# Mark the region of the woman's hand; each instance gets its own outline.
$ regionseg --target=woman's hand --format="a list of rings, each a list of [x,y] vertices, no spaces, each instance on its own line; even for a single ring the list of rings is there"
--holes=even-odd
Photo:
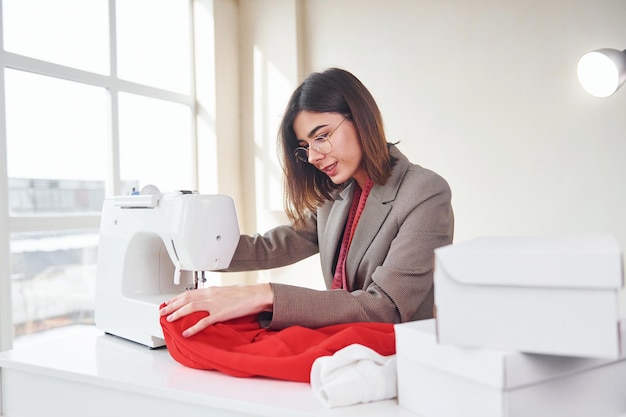
[[[236,318],[265,311],[272,311],[273,303],[273,293],[270,284],[257,284],[253,285],[219,286],[187,291],[176,296],[165,302],[166,306],[160,310],[160,316],[166,316],[167,321],[173,321],[197,311],[205,311],[210,314],[182,333],[183,337],[189,337],[197,333],[210,325]]]

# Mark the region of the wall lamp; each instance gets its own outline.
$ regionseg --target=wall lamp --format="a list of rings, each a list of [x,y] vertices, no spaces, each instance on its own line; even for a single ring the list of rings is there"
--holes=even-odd
[[[578,79],[584,89],[590,94],[597,97],[607,97],[613,94],[626,81],[626,50],[622,51],[607,48],[595,50],[584,54],[580,59],[577,67]]]

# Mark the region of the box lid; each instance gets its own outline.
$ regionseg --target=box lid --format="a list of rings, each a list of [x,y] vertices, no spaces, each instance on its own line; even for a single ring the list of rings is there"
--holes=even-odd
[[[616,359],[571,357],[525,353],[517,351],[466,347],[454,345],[438,344],[436,336],[436,319],[395,324],[397,355],[435,369],[502,390],[510,390],[515,388],[538,383],[546,380],[559,378],[616,361]],[[624,360],[623,350],[618,361]],[[623,321],[621,330],[624,335]]]
[[[622,253],[616,241],[612,236],[604,234],[590,235],[489,237],[476,238],[463,242],[438,248],[434,251],[437,263],[436,268],[443,268],[453,280],[466,284],[485,285],[554,287],[613,289],[622,288],[623,281]]]

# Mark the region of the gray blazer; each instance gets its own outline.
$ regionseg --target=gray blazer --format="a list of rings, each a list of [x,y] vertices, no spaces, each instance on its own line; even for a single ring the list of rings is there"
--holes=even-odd
[[[395,146],[391,146],[391,155],[398,160],[392,170],[392,174],[385,185],[374,185],[369,195],[353,238],[346,261],[346,277],[350,292],[342,290],[317,290],[289,285],[272,283],[274,294],[273,312],[260,314],[260,322],[269,329],[280,329],[294,325],[315,328],[333,324],[351,322],[388,322],[395,323],[433,317],[433,282],[434,248],[452,243],[454,223],[450,189],[446,181],[436,173],[411,163]],[[355,186],[353,181],[309,218],[305,230],[297,231],[290,226],[279,226],[262,235],[242,235],[228,271],[260,270],[289,265],[319,252],[322,272],[327,288],[331,286],[337,251],[342,238]]]

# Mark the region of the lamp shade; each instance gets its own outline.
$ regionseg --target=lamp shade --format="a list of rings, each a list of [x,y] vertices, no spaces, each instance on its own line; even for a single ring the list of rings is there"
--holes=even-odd
[[[626,51],[621,51],[613,49],[600,49],[586,53],[579,59],[577,70],[578,78],[583,88],[590,94],[597,97],[607,97],[611,95],[623,84],[626,79]]]

